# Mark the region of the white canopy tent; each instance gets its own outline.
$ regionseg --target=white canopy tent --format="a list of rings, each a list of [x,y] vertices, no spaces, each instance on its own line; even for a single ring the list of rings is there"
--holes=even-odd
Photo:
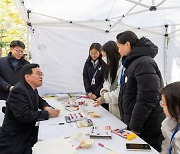
[[[127,30],[134,31],[139,37],[146,36],[159,47],[159,52],[155,59],[156,59],[162,73],[165,83],[168,83],[180,80],[180,52],[178,51],[180,47],[180,17],[178,16],[180,13],[180,1],[176,0],[106,0],[53,0],[15,0],[18,9],[25,22],[27,22],[28,28],[28,33],[30,33],[30,49],[32,53],[32,61],[40,64],[41,68],[45,75],[44,80],[44,84],[40,90],[41,94],[50,93],[84,92],[82,77],[83,66],[88,55],[89,46],[94,42],[99,42],[102,44],[109,40],[113,40],[116,41],[116,35],[120,32]]]

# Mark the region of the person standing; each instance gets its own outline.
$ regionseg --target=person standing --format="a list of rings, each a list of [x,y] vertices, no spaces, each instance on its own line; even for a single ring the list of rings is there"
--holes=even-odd
[[[23,58],[27,61],[28,61],[28,56],[25,52],[25,54],[23,54]]]
[[[118,103],[122,121],[126,123],[129,129],[133,132],[137,134],[144,140],[157,150],[160,152],[161,150],[161,145],[163,138],[161,131],[161,123],[165,117],[165,116],[159,103],[160,99],[161,99],[160,90],[163,86],[163,82],[160,71],[157,64],[153,58],[157,55],[158,51],[158,47],[154,44],[147,38],[143,37],[139,39],[134,32],[130,31],[125,31],[118,34],[116,38],[117,38],[117,46],[118,44],[120,54],[123,56],[122,61],[124,69],[121,73],[121,83]]]
[[[109,108],[109,111],[115,116],[120,119],[120,115],[118,105],[119,86],[119,78],[121,67],[121,57],[118,51],[118,48],[116,42],[112,41],[109,41],[105,43],[102,48],[102,58],[106,64],[104,68],[104,82],[103,87],[100,92],[101,96],[94,102],[94,107],[98,107],[99,106],[103,104],[101,103],[107,104]]]
[[[0,58],[0,100],[6,100],[10,91],[11,91],[14,86],[20,79],[20,74],[21,68],[25,65],[30,63],[24,59],[23,56],[24,51],[25,47],[24,43],[18,40],[15,40],[10,43],[10,51],[8,55],[8,56]]]
[[[36,122],[43,120],[47,120],[51,118],[57,117],[59,115],[60,111],[51,107],[46,101],[41,98],[38,94],[37,88],[42,85],[43,75],[40,69],[38,64],[28,64],[23,67],[21,72],[22,76],[22,80],[17,83],[14,87],[10,93],[6,103],[6,110],[4,119],[2,127],[0,133],[0,154],[32,154],[32,146],[36,143],[38,135],[38,126],[35,126]]]
[[[102,48],[101,44],[97,43],[92,43],[89,50],[89,55],[85,63],[83,71],[83,80],[85,89],[89,97],[90,98],[95,100],[96,99],[100,96],[100,91],[102,87],[104,81],[103,78],[103,68],[102,66],[104,62],[102,61],[101,48]]]
[[[180,82],[176,82],[169,84],[161,90],[162,98],[160,105],[161,105],[166,116],[166,118],[162,123],[161,129],[164,137],[165,138],[163,141],[162,145],[162,149],[161,154],[180,154]]]

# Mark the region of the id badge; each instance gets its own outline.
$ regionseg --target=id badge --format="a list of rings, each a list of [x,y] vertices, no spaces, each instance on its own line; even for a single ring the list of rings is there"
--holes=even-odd
[[[91,85],[95,84],[95,78],[93,78],[91,84]]]

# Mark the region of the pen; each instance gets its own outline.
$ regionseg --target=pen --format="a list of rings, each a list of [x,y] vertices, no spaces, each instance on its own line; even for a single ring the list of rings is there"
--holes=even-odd
[[[60,122],[59,125],[64,125],[64,122]]]
[[[78,118],[76,114],[74,113],[75,118],[77,119]]]
[[[61,122],[57,124],[48,124],[51,125],[64,125],[64,122]]]
[[[73,119],[72,113],[71,115],[70,113],[70,118]]]
[[[79,113],[80,117],[83,117],[81,113]]]
[[[106,147],[101,143],[98,143],[98,145],[110,151],[114,151]]]
[[[91,133],[95,133],[94,132],[95,127],[93,125]]]
[[[56,109],[55,108],[51,106],[52,109]]]

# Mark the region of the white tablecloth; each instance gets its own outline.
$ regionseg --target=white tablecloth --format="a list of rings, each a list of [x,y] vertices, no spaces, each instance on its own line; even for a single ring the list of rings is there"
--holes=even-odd
[[[56,118],[52,118],[46,121],[41,121],[40,124],[39,133],[39,137],[38,135],[39,140],[45,140],[56,137],[61,136],[68,137],[76,134],[79,133],[89,134],[92,128],[91,127],[77,128],[76,123],[66,123],[65,120],[64,116],[69,114],[70,112],[65,110],[63,105],[62,105],[60,101],[59,101],[54,98],[48,98],[50,99],[46,99],[49,104],[56,108],[58,108],[61,110],[61,114]],[[158,153],[155,149],[151,148],[152,149],[150,152],[144,151],[127,151],[126,148],[126,143],[145,143],[143,140],[138,137],[130,141],[128,141],[125,139],[119,136],[112,133],[112,139],[94,139],[94,142],[91,148],[87,149],[78,149],[78,154],[108,154],[110,151],[106,149],[99,146],[98,147],[98,143],[102,143],[103,144],[107,147],[115,151],[119,154],[145,154],[149,153],[154,154],[158,154]],[[92,100],[88,99],[84,99],[88,102],[88,107],[87,105],[85,114],[88,110],[92,110],[101,114],[101,118],[91,118],[88,116],[93,122],[95,126],[101,126],[99,127],[109,126],[113,129],[119,128],[122,129],[126,128],[126,125],[121,121],[106,110],[102,107],[98,107],[94,108],[92,104]],[[61,122],[65,122],[65,124],[63,125],[53,125]],[[89,136],[86,137],[89,138]]]

